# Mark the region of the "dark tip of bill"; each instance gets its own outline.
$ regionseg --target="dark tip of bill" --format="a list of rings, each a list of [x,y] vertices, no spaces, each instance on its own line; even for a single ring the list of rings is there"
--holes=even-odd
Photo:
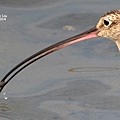
[[[0,81],[0,93],[4,87],[6,83],[4,81]]]

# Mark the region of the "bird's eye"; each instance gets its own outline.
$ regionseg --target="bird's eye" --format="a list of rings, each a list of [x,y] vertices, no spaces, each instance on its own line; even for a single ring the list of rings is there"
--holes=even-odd
[[[110,22],[106,20],[104,20],[104,24],[106,27],[110,25]]]

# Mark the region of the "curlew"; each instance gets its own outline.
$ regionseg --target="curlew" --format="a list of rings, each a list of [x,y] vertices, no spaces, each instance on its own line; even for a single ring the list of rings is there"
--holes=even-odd
[[[120,10],[114,10],[112,11],[111,11],[102,16],[96,25],[91,29],[87,31],[70,38],[67,39],[52,45],[38,52],[27,58],[11,69],[3,78],[0,82],[0,91],[2,91],[2,90],[7,83],[16,75],[22,70],[34,62],[43,57],[49,54],[65,47],[78,42],[92,38],[103,37],[108,38],[114,41],[116,44],[120,52]]]

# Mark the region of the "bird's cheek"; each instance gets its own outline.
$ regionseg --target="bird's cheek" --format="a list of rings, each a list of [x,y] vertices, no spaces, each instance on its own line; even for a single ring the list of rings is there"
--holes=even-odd
[[[106,32],[104,31],[100,31],[97,35],[101,37],[107,37],[106,34]]]
[[[120,38],[120,31],[119,31],[115,33],[118,38]]]

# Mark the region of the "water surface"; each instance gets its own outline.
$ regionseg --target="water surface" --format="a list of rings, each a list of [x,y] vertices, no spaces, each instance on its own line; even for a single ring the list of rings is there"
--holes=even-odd
[[[98,39],[93,39],[79,43],[73,45],[56,52],[42,59],[24,70],[13,79],[4,89],[0,96],[0,119],[3,120],[107,120],[119,120],[120,116],[120,75],[119,77],[120,69],[120,55],[115,43],[104,38],[96,38]],[[0,69],[0,74],[1,78],[14,66],[27,57],[40,50],[52,44],[82,32],[94,26],[103,14],[110,10],[119,8],[119,0],[110,1],[104,0],[105,1],[93,0],[61,0],[57,1],[53,0],[33,0],[24,0],[19,1],[15,0],[0,0],[0,14],[7,14],[7,21],[0,21]],[[67,29],[69,28],[75,28],[73,29]]]

